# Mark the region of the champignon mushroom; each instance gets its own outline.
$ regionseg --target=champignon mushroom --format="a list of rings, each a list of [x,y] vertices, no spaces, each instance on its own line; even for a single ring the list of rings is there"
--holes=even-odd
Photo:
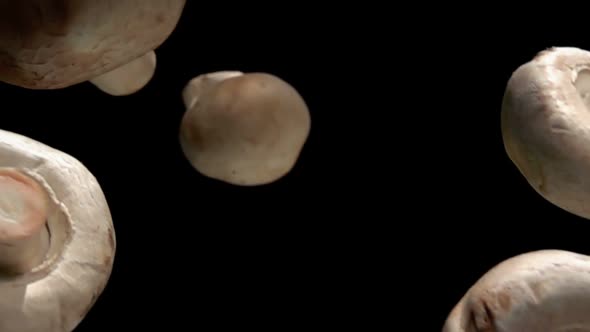
[[[114,96],[121,96],[133,94],[141,89],[149,83],[155,72],[156,64],[156,56],[154,51],[151,51],[146,54],[136,59],[125,65],[119,67],[107,73],[101,75],[90,80],[90,82],[104,92]]]
[[[194,168],[205,176],[236,185],[250,186],[267,184],[275,181],[289,173],[297,161],[309,134],[311,122],[309,111],[303,99],[293,87],[278,77],[265,73],[244,73],[237,71],[222,71],[198,76],[188,83],[183,92],[183,98],[187,110],[182,120],[180,131],[180,141],[183,152]]]
[[[73,330],[82,320],[105,288],[112,270],[116,248],[116,241],[109,208],[100,186],[96,179],[80,162],[69,155],[21,135],[0,129],[0,332],[68,332]]]
[[[590,331],[590,261],[590,257],[572,252],[560,250],[540,250],[519,255],[504,261],[490,270],[471,287],[450,313],[443,327],[442,332],[459,332],[492,331],[502,332],[521,331],[546,331],[550,332],[565,331]]]
[[[507,84],[502,105],[501,121],[502,135],[506,152],[526,180],[534,190],[552,204],[578,216],[590,219],[590,52],[572,47],[556,47],[540,52],[537,56],[514,71]]]
[[[0,81],[26,88],[37,89],[58,89],[94,79],[102,89],[111,90],[105,87],[105,78],[97,79],[101,75],[108,73],[145,55],[148,64],[131,90],[135,90],[150,75],[150,52],[160,46],[169,36],[177,25],[185,4],[185,0],[74,0],[58,1],[36,0],[0,1]]]

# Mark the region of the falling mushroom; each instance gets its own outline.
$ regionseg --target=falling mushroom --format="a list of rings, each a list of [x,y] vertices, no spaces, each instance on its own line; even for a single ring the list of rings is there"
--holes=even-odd
[[[442,332],[509,331],[590,331],[590,261],[590,257],[572,252],[560,250],[540,250],[519,255],[503,261],[485,274],[470,288],[450,313],[443,327]]]
[[[298,92],[290,85],[276,76],[265,73],[244,73],[237,71],[222,71],[198,76],[189,82],[182,93],[187,110],[182,120],[180,131],[180,141],[183,152],[194,168],[205,176],[232,184],[250,186],[267,184],[275,181],[289,173],[298,159],[310,131],[311,120],[307,105]]]
[[[153,51],[165,41],[176,27],[185,4],[185,0],[75,0],[57,1],[36,0],[0,1],[0,81],[30,89],[58,89],[91,80],[103,91],[117,95],[124,95],[136,91],[148,82],[152,75],[155,64],[155,55]],[[116,82],[122,77],[122,73],[132,74],[123,82]]]
[[[69,155],[26,137],[10,132],[0,130],[0,332],[68,332],[73,330],[82,320],[105,288],[111,274],[116,248],[116,241],[109,208],[100,186],[96,179],[80,162]]]
[[[151,51],[146,54],[134,60],[111,71],[94,78],[89,81],[104,92],[114,96],[123,96],[135,93],[147,85],[154,75],[156,66],[156,56],[154,51]]]
[[[507,84],[502,105],[501,127],[506,153],[533,189],[548,201],[564,210],[590,220],[590,52],[578,48],[568,47],[556,47],[541,52],[533,59],[518,68],[512,75]]]

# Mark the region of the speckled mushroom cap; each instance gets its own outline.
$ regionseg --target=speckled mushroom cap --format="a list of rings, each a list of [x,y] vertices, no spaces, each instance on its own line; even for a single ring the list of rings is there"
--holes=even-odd
[[[560,250],[540,250],[519,255],[503,261],[485,274],[471,287],[450,313],[443,327],[442,332],[473,332],[480,331],[509,332],[523,331],[546,332],[559,332],[570,331],[583,332],[590,331],[590,261],[590,257],[572,252]]]
[[[0,332],[60,332],[71,331],[80,323],[104,289],[111,273],[116,247],[116,242],[109,207],[97,180],[79,161],[64,153],[26,137],[13,133],[0,130],[0,168],[13,168],[34,179],[44,188],[50,201],[48,208],[47,229],[50,236],[49,247],[45,259],[28,273],[17,275],[3,275],[0,279]]]
[[[244,73],[237,71],[222,71],[199,75],[190,81],[184,88],[183,97],[187,110],[184,115],[180,127],[180,143],[184,154],[194,168],[205,176],[234,185],[251,186],[268,184],[278,180],[290,172],[297,162],[309,135],[311,127],[311,117],[306,102],[294,87],[277,76],[267,73]]]
[[[167,39],[174,29],[184,8],[185,0],[21,0],[17,1],[0,1],[0,81],[27,88],[38,89],[53,89],[66,87],[83,82],[121,66],[155,49]]]
[[[521,66],[513,73],[507,84],[502,105],[501,128],[505,147],[508,155],[535,191],[551,203],[569,212],[585,218],[590,218],[590,52],[578,48],[566,47],[557,47],[540,52],[535,58]]]

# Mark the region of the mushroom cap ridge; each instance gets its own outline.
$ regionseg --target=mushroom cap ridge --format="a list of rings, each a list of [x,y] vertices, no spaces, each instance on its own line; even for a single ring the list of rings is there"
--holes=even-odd
[[[518,68],[511,76],[507,85],[502,103],[501,122],[502,136],[507,154],[535,191],[551,203],[571,213],[586,218],[590,218],[590,107],[590,102],[580,94],[590,93],[590,52],[570,47],[557,47],[540,52],[534,59]]]
[[[540,250],[519,255],[506,260],[495,266],[480,278],[467,292],[450,313],[443,328],[442,332],[496,331],[500,332],[517,331],[566,331],[568,327],[572,331],[590,331],[590,261],[590,257],[572,252],[560,250]]]
[[[48,193],[53,204],[48,220],[48,228],[52,238],[48,254],[44,263],[25,275],[0,279],[0,330],[4,332],[57,332],[72,331],[83,319],[105,287],[111,274],[116,248],[116,241],[110,212],[106,199],[96,178],[76,159],[60,151],[21,135],[6,131],[0,129],[0,167],[9,167],[19,169],[38,181]]]

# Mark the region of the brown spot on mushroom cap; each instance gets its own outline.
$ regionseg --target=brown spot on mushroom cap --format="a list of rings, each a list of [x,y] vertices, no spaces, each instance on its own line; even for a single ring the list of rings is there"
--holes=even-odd
[[[108,241],[111,251],[111,252],[115,252],[115,237],[114,232],[112,228],[109,228],[108,231]]]
[[[193,166],[204,175],[233,184],[242,185],[260,185],[275,181],[289,172],[296,162],[310,131],[311,120],[307,106],[303,99],[293,87],[278,77],[265,73],[250,73],[229,77],[219,81],[200,82],[209,86],[198,89],[199,95],[195,97],[197,101],[187,110],[181,124],[181,144],[185,154]]]
[[[28,88],[39,89],[50,89],[61,88],[86,81],[112,70],[156,48],[166,40],[176,26],[185,4],[185,0],[50,0],[26,0],[22,1],[0,1],[0,81]]]
[[[511,306],[511,296],[505,289],[504,291],[500,291],[497,295],[498,299],[498,303],[501,310],[506,312],[510,310]]]

